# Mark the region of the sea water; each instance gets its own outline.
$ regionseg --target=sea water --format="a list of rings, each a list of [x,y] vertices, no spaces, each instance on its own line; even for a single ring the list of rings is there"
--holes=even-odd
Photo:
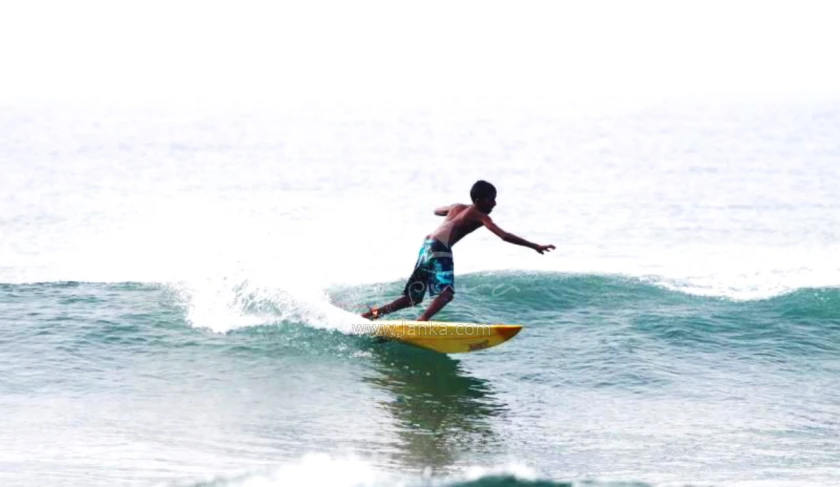
[[[272,486],[291,485],[835,485],[840,479],[840,175],[840,102],[836,99],[754,98],[603,105],[379,108],[324,105],[290,111],[270,107],[115,107],[21,101],[6,103],[0,113],[0,476],[4,485]],[[424,238],[440,222],[435,207],[469,200],[469,187],[480,178],[499,189],[493,219],[504,230],[557,250],[542,255],[479,229],[454,247],[456,298],[436,317],[446,321],[524,324],[520,335],[497,348],[449,357],[356,334],[359,312],[399,296]],[[422,312],[418,306],[392,315],[413,320]]]

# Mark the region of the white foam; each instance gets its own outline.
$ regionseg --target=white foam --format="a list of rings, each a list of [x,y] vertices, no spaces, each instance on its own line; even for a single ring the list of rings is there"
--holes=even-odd
[[[425,468],[421,476],[390,473],[375,466],[372,462],[354,455],[336,456],[323,453],[308,453],[296,460],[288,462],[263,472],[256,472],[228,478],[210,478],[206,480],[227,487],[276,487],[289,485],[302,486],[344,486],[367,487],[415,485],[444,486],[459,482],[468,482],[491,476],[511,476],[523,481],[535,481],[539,479],[537,472],[524,464],[513,463],[491,467],[469,466],[451,475],[437,477],[430,467]]]
[[[355,487],[370,486],[403,485],[395,476],[385,474],[378,470],[371,464],[356,457],[336,458],[326,454],[313,453],[304,455],[298,460],[286,463],[263,473],[252,473],[229,479],[209,479],[216,485],[222,485],[226,487],[259,487],[306,486],[321,487],[325,485]]]
[[[297,282],[260,281],[259,276],[243,279],[226,276],[185,283],[174,283],[170,285],[178,292],[187,308],[187,320],[194,327],[204,328],[220,333],[251,326],[277,324],[283,322],[303,323],[314,327],[348,332],[352,330],[352,325],[362,320],[358,315],[339,308],[329,302],[327,294],[321,288]]]

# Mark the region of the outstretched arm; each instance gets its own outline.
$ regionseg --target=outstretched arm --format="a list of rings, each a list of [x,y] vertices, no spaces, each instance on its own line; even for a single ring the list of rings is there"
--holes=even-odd
[[[506,242],[530,248],[541,254],[545,251],[552,249],[556,249],[554,245],[541,245],[533,243],[503,230],[495,224],[489,216],[483,215],[481,219],[483,225]]]

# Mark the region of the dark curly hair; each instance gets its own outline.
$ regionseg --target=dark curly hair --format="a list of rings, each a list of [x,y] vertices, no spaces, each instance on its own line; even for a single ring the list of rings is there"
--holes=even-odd
[[[479,180],[475,182],[471,189],[470,194],[472,201],[475,202],[479,199],[484,198],[495,198],[497,192],[495,187],[490,183],[483,180]]]

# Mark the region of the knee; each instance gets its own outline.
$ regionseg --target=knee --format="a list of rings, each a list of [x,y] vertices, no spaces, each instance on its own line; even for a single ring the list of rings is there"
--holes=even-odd
[[[447,301],[451,301],[453,300],[455,296],[455,292],[453,288],[451,287],[446,287],[441,293]]]
[[[404,296],[408,299],[410,306],[415,306],[421,303],[424,299],[426,289],[424,284],[415,282],[407,286],[404,291]]]

